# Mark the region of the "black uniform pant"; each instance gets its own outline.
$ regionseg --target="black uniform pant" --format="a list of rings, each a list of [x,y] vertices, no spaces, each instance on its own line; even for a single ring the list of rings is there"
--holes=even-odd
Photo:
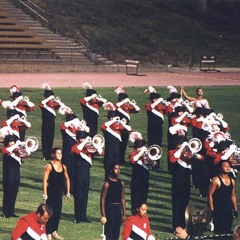
[[[191,170],[183,167],[177,163],[176,162],[172,168],[172,212],[173,224],[173,228],[174,232],[177,226],[182,226],[180,227],[185,228],[185,211],[190,199],[190,176]]]
[[[148,173],[147,169],[145,173],[142,172],[141,174],[134,174],[134,175],[131,180],[131,204],[132,212],[134,211],[139,203],[147,203],[148,194],[149,186],[149,171]]]
[[[214,211],[213,217],[214,229],[214,233],[217,234],[229,234],[231,233],[231,229],[233,222],[233,215],[232,211],[226,211],[225,213],[224,209],[219,210],[221,211]]]
[[[104,161],[105,177],[106,179],[108,176],[108,175],[111,165],[117,163],[119,164],[120,163],[121,149],[121,142],[119,141],[120,142],[109,143],[111,142],[106,142],[105,149]]]
[[[119,238],[120,233],[120,229],[122,222],[122,208],[121,204],[106,204],[105,207],[107,222],[105,225],[105,229],[104,233],[106,236],[106,240],[118,240]]]
[[[42,150],[43,157],[47,160],[50,160],[51,158],[52,149],[53,145],[55,130],[55,119],[53,118],[49,118],[47,119],[43,119],[42,122],[41,136]]]
[[[14,168],[8,167],[10,168],[4,168],[3,171],[3,214],[7,217],[11,216],[15,214],[14,209],[18,191],[20,182],[20,167],[12,167]]]
[[[90,168],[88,167],[84,167],[78,166],[80,167],[76,167],[74,173],[74,194],[73,192],[74,200],[74,208],[75,220],[78,221],[86,221],[87,219],[87,209],[88,197],[90,181]]]
[[[127,147],[129,136],[129,132],[123,132],[121,135],[122,140],[121,144],[121,148],[120,152],[121,156],[120,159],[120,163],[125,163],[125,155]]]
[[[51,206],[53,210],[53,214],[46,224],[46,230],[47,234],[51,234],[53,232],[58,230],[59,222],[61,217],[62,205],[62,198],[63,192],[61,187],[61,189],[52,187],[48,187],[47,191],[48,197],[47,201],[45,202]]]

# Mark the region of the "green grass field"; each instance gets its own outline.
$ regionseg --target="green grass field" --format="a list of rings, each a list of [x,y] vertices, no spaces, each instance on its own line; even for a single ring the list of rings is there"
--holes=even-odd
[[[92,240],[101,239],[102,226],[100,222],[99,199],[104,174],[103,167],[103,158],[98,158],[93,161],[93,165],[91,171],[91,181],[88,206],[88,218],[93,222],[87,223],[73,224],[73,197],[68,202],[64,201],[59,229],[59,234],[68,240],[82,240],[87,239]],[[173,237],[171,230],[171,175],[169,175],[167,170],[166,149],[166,133],[167,119],[165,119],[164,133],[163,138],[163,155],[161,159],[162,170],[152,171],[150,175],[149,206],[149,216],[153,233],[161,239],[168,237]],[[16,214],[20,216],[36,209],[36,208],[42,200],[42,180],[43,168],[46,163],[42,158],[40,145],[38,151],[32,154],[31,157],[25,160],[21,168],[21,183],[16,204]],[[223,113],[225,119],[229,124],[232,138],[239,146],[240,127],[239,129],[240,116],[240,112],[238,96],[240,91],[240,86],[227,86],[223,87],[204,87],[205,96],[216,113]],[[131,126],[137,131],[141,132],[144,137],[146,136],[146,116],[144,108],[144,104],[148,102],[147,95],[143,93],[145,88],[136,88],[126,88],[126,92],[131,99],[135,99],[141,108],[141,113],[131,116]],[[23,95],[29,96],[31,101],[36,104],[36,110],[28,114],[28,120],[32,123],[32,127],[27,130],[27,136],[33,136],[37,137],[40,144],[40,138],[41,118],[38,103],[43,98],[41,89],[32,89],[22,88]],[[72,108],[75,114],[82,120],[82,111],[78,100],[85,95],[83,88],[70,88],[64,89],[58,88],[54,90],[55,96],[59,96],[65,104]],[[10,234],[15,225],[17,218],[6,219],[2,217],[2,203],[0,206],[0,240],[6,240],[10,239]],[[121,168],[121,177],[126,183],[127,214],[130,215],[130,190],[131,166],[127,164]],[[206,199],[199,197],[197,189],[192,189],[191,200],[195,206],[200,212],[206,205]],[[96,88],[97,92],[110,101],[115,102],[118,98],[113,88]],[[54,146],[61,146],[60,124],[65,121],[65,116],[58,114],[56,118],[56,126]],[[165,87],[156,87],[157,91],[165,98],[170,95]],[[10,94],[8,89],[1,89],[1,100],[7,100]],[[99,125],[106,120],[106,113],[102,108],[99,120]],[[2,202],[2,164],[0,164],[0,199]],[[195,95],[195,87],[185,88],[189,95]],[[5,109],[0,108],[0,117],[1,121],[5,119]],[[238,187],[237,186],[237,194],[240,199]],[[238,220],[234,222],[235,226],[239,221]],[[128,152],[132,149],[129,146]],[[206,234],[211,233],[207,230]]]

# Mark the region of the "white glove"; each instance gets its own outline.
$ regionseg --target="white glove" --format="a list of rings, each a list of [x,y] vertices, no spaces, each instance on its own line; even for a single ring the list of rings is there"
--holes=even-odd
[[[43,194],[42,197],[42,198],[45,203],[48,198],[48,195],[47,194]]]
[[[66,200],[69,200],[70,198],[70,193],[67,193],[66,196]]]

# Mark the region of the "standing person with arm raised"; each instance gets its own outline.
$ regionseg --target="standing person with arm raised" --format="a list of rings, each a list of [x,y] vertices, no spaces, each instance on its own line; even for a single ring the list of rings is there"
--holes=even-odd
[[[192,97],[187,94],[184,88],[185,87],[181,87],[181,92],[185,98],[191,102],[193,102],[193,105],[195,108],[198,107],[208,108],[209,110],[210,106],[208,100],[203,97],[203,95],[204,93],[202,88],[200,87],[196,89],[196,97]]]

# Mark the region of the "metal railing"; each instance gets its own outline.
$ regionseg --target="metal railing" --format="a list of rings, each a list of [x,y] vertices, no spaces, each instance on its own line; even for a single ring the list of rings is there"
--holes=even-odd
[[[21,6],[21,5],[27,8],[32,14],[36,15],[36,17],[41,19],[42,20],[46,23],[48,23],[49,22],[47,18],[45,18],[47,17],[42,15],[47,13],[46,12],[36,4],[29,0],[25,1],[26,0],[18,0],[18,5]]]

